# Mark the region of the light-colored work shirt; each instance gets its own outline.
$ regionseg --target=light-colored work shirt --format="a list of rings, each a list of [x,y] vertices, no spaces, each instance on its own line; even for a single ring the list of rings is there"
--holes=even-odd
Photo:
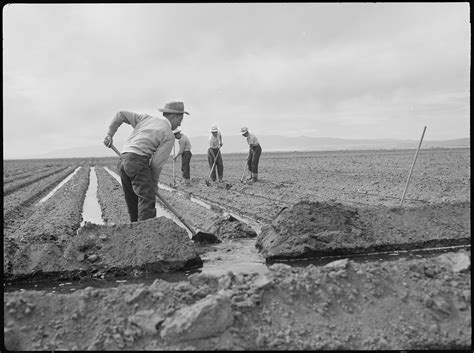
[[[181,133],[181,137],[179,140],[179,144],[180,148],[178,154],[182,154],[185,151],[191,151],[192,146],[188,137]]]
[[[254,146],[259,145],[259,142],[257,138],[254,134],[249,133],[247,137],[246,138],[249,145],[249,146],[253,147]]]
[[[216,148],[220,147],[220,144],[222,144],[222,136],[219,130],[217,133],[217,136],[214,136],[211,132],[211,136],[210,136],[208,141],[209,143],[209,148]]]
[[[163,117],[157,117],[146,114],[141,114],[125,111],[121,111],[117,113],[109,126],[108,133],[112,137],[120,126],[123,122],[133,127],[133,131],[127,140],[121,152],[131,152],[140,155],[144,155],[150,158],[150,166],[152,173],[153,182],[157,185],[161,170],[168,158],[174,145],[175,138],[171,128],[171,124],[169,120]]]

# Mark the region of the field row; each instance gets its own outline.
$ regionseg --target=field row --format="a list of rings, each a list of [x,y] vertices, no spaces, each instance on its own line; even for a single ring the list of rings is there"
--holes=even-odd
[[[256,197],[283,204],[294,204],[302,199],[322,201],[329,200],[358,205],[381,205],[394,206],[399,204],[407,183],[409,171],[414,157],[413,151],[364,151],[362,152],[323,152],[283,154],[262,154],[259,175],[260,181],[253,186],[245,186],[238,180],[246,173],[242,168],[242,155],[224,155],[224,180],[233,185],[232,189],[250,198]],[[470,201],[470,151],[466,149],[453,149],[449,150],[421,150],[412,173],[404,199],[404,205],[419,206],[426,203],[435,203],[465,201]],[[213,193],[196,186],[204,185],[204,181],[208,176],[209,168],[203,156],[193,156],[191,163],[191,178],[193,182],[192,192],[196,195],[211,198],[217,198]],[[170,162],[163,169],[160,179],[163,183],[172,184],[174,179],[180,181],[180,172],[176,172],[173,179],[172,166]],[[179,171],[179,162],[174,168]],[[257,214],[263,213],[258,209]]]
[[[25,219],[30,215],[35,205],[41,198],[45,196],[59,184],[59,183],[75,170],[72,166],[61,170],[53,174],[37,180],[30,184],[26,184],[4,197],[4,227],[9,227],[18,220]]]
[[[388,151],[362,151],[267,153],[262,154],[258,182],[253,185],[242,184],[239,179],[246,173],[242,166],[246,156],[241,154],[224,154],[224,181],[231,186],[228,190],[217,184],[207,186],[205,182],[209,175],[209,167],[204,155],[193,156],[191,163],[191,186],[186,187],[181,184],[180,163],[176,161],[173,175],[173,165],[171,161],[165,164],[159,182],[170,185],[178,182],[177,189],[209,202],[265,223],[271,221],[282,208],[290,206],[301,200],[322,201],[333,201],[359,206],[397,206],[406,185],[407,177],[413,158],[413,150],[393,150]],[[470,149],[430,149],[420,151],[404,200],[404,206],[411,207],[450,202],[470,202]],[[113,179],[109,184],[100,181],[112,177],[101,167],[104,166],[116,173],[117,157],[76,160],[43,161],[43,165],[55,168],[75,165],[98,166],[99,184],[98,192],[104,221],[115,223],[127,223],[128,217],[120,184]],[[5,225],[19,213],[11,211],[32,204],[31,197],[37,199],[39,194],[43,194],[63,176],[59,173],[30,184],[23,186],[5,197],[4,206]],[[10,165],[4,161],[10,176],[19,171],[25,173],[27,162],[16,161]],[[41,164],[36,160],[30,168],[41,168]]]

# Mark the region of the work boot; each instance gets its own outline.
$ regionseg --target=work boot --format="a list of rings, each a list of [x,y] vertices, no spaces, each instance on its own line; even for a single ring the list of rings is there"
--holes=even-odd
[[[252,181],[256,182],[258,178],[258,173],[252,173]]]
[[[185,186],[187,186],[191,185],[191,183],[190,179],[184,179],[185,183]]]

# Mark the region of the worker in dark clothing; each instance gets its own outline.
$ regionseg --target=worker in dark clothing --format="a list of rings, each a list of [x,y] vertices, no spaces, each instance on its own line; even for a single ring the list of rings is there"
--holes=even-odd
[[[179,146],[180,146],[178,154],[174,158],[175,161],[181,154],[182,165],[181,168],[183,178],[186,186],[191,185],[190,176],[190,161],[192,157],[191,146],[192,148],[189,138],[185,135],[178,129],[174,134],[175,138],[179,140]]]
[[[248,156],[247,161],[248,170],[251,172],[251,176],[249,178],[249,183],[257,182],[258,178],[258,169],[259,161],[262,150],[261,146],[256,136],[248,131],[248,127],[241,127],[241,134],[246,137],[249,148],[249,152]]]
[[[216,125],[211,127],[211,135],[208,141],[209,144],[208,149],[208,162],[211,169],[211,179],[216,182],[216,166],[217,168],[217,173],[219,182],[223,182],[223,169],[224,171],[223,161],[220,149],[223,145],[222,140],[222,136]]]

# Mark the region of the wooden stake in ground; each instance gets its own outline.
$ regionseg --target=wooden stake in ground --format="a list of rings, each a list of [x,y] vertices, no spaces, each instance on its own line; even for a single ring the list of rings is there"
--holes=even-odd
[[[402,197],[400,203],[400,205],[401,207],[404,200],[404,199],[408,186],[410,180],[414,167],[417,157],[419,151],[421,146],[426,129],[426,126],[425,126],[419,143],[418,148],[415,154],[413,162],[410,169],[408,177]]]

